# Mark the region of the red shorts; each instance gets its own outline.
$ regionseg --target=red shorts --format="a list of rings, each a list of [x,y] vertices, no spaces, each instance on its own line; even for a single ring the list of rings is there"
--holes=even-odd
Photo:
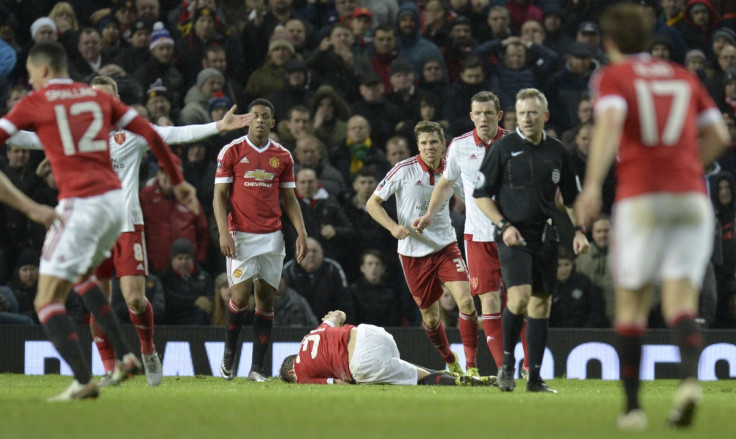
[[[402,266],[408,286],[413,297],[420,309],[425,309],[437,301],[443,293],[442,284],[446,282],[463,281],[468,282],[467,268],[458,247],[455,242],[437,252],[421,257],[412,257],[400,255]]]
[[[491,292],[500,291],[501,273],[497,246],[495,242],[478,242],[466,239],[465,244],[466,254],[470,280],[470,287],[471,295],[474,296]]]
[[[148,261],[145,244],[144,225],[135,225],[135,232],[123,232],[118,238],[113,248],[113,256],[107,259],[97,268],[96,272],[97,278],[112,278],[113,267],[117,278],[125,276],[148,276]]]

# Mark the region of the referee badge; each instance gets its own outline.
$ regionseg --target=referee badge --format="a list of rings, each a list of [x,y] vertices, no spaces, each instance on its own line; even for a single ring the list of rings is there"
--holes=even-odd
[[[552,172],[552,182],[555,184],[559,183],[560,179],[560,170],[558,169],[554,169]]]

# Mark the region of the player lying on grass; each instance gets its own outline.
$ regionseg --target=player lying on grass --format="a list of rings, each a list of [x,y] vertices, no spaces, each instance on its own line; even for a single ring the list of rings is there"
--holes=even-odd
[[[400,355],[393,337],[382,328],[368,324],[352,325],[344,325],[346,313],[336,310],[328,313],[322,320],[322,324],[313,330],[303,338],[299,354],[287,356],[281,367],[280,376],[283,381],[293,383],[336,384],[386,384],[411,385],[486,386],[494,385],[497,379],[493,376],[477,377],[464,375],[457,377],[412,364],[400,359]]]

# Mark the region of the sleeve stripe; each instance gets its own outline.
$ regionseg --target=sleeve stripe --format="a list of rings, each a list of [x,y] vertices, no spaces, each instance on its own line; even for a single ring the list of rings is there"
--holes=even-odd
[[[121,129],[127,126],[138,114],[135,110],[131,109],[129,109],[116,123],[115,125],[119,128]]]
[[[711,107],[700,113],[697,120],[697,125],[699,129],[702,129],[723,119],[721,112],[717,108]]]
[[[623,97],[616,95],[608,95],[601,98],[599,98],[595,104],[595,113],[598,114],[603,111],[613,108],[622,110],[625,112],[628,110],[626,101]]]
[[[234,179],[232,176],[230,177],[216,177],[215,180],[215,184],[229,184],[233,183]]]
[[[18,129],[12,122],[5,118],[1,118],[0,121],[0,128],[4,130],[10,136],[11,136],[17,132],[18,132]]]
[[[295,182],[281,182],[279,186],[279,187],[284,188],[295,188]]]

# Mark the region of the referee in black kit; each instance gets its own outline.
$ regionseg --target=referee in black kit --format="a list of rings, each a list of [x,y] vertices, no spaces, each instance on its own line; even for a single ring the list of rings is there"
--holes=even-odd
[[[538,392],[557,392],[547,386],[539,375],[546,343],[551,297],[557,270],[557,234],[551,219],[557,207],[556,198],[559,189],[562,199],[573,225],[577,224],[571,207],[578,193],[577,183],[569,155],[561,142],[546,135],[543,128],[549,116],[546,97],[539,90],[530,88],[518,92],[515,103],[518,125],[515,132],[493,143],[486,155],[480,169],[474,195],[479,207],[495,225],[495,238],[498,248],[502,274],[508,293],[507,307],[503,310],[503,330],[504,352],[503,365],[498,374],[498,384],[502,391],[512,391],[515,387],[514,373],[515,367],[514,348],[519,339],[524,317],[528,316],[526,332],[530,370],[527,391]],[[576,254],[588,251],[588,241],[582,228],[577,227],[572,247]]]

